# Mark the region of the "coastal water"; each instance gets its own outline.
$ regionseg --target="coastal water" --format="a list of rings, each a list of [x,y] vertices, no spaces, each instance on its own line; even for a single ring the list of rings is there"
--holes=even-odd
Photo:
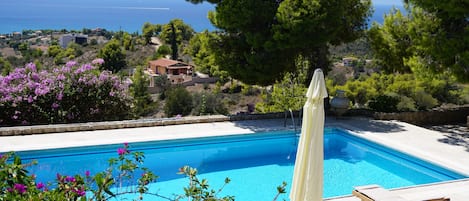
[[[86,0],[74,1],[52,0],[1,0],[0,7],[0,33],[8,33],[30,29],[57,29],[80,30],[84,28],[94,29],[98,27],[116,31],[121,30],[129,32],[141,32],[142,25],[146,22],[157,24],[164,24],[175,18],[183,19],[185,23],[190,25],[197,31],[201,31],[205,29],[211,30],[215,29],[206,17],[209,10],[214,10],[214,5],[209,3],[195,4],[190,3],[185,0]],[[389,11],[395,5],[402,10],[402,2],[399,0],[373,0],[375,12],[370,20],[370,24],[374,21],[382,23],[384,13]]]
[[[197,31],[201,31],[205,29],[214,29],[207,18],[207,11],[214,9],[213,5],[208,3],[196,4],[189,3],[184,0],[86,0],[74,1],[52,0],[1,0],[0,7],[0,33],[10,33],[14,31],[21,31],[25,29],[68,29],[81,30],[85,28],[93,29],[98,27],[116,31],[121,30],[132,32],[141,32],[142,27],[145,22],[149,22],[155,24],[167,24],[171,19],[178,18],[183,19],[185,23],[189,24]]]

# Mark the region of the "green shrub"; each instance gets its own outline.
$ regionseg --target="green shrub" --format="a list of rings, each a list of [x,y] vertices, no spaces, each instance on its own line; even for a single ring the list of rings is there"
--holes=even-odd
[[[139,66],[140,67],[137,67],[135,72],[132,78],[131,93],[134,99],[133,108],[133,112],[136,117],[137,117],[149,114],[156,111],[157,107],[157,103],[153,101],[148,91],[149,80],[147,75],[143,72],[143,67]]]
[[[395,74],[383,75],[375,73],[369,77],[361,77],[357,80],[350,80],[343,86],[337,86],[331,81],[327,79],[326,80],[327,87],[331,96],[337,88],[346,91],[347,97],[355,104],[362,105],[369,101],[374,97],[391,93],[403,98],[399,101],[397,110],[402,111],[427,110],[439,105],[439,103],[445,103],[464,104],[465,101],[464,96],[465,93],[462,89],[453,79],[442,76],[435,76],[431,78],[421,78],[412,74]]]
[[[399,103],[397,105],[397,110],[399,111],[406,112],[417,111],[416,104],[415,106],[415,101],[411,98],[405,96],[401,96],[400,99]]]
[[[182,115],[184,116],[189,115],[192,110],[193,106],[192,96],[185,88],[181,87],[176,87],[171,89],[166,92],[166,97],[165,112],[168,117],[174,116],[177,115]]]
[[[368,78],[362,81],[358,80],[356,80],[347,82],[345,86],[339,87],[337,88],[346,91],[346,93],[347,97],[351,100],[354,105],[359,104],[357,105],[362,106],[366,104],[372,97],[377,97],[378,93],[374,87],[373,80]]]
[[[422,90],[420,90],[416,92],[414,97],[413,98],[415,101],[418,109],[421,110],[427,110],[433,108],[438,105],[438,101],[429,94]]]
[[[259,94],[260,90],[256,88],[251,85],[244,84],[242,85],[242,89],[241,91],[243,95],[248,96],[253,96]]]
[[[420,85],[424,87],[426,92],[430,93],[429,94],[440,102],[444,103],[463,104],[462,99],[463,94],[464,94],[461,87],[456,84],[450,77],[442,76],[437,77],[432,79],[428,79],[420,84]]]
[[[371,100],[368,105],[369,105],[370,108],[378,112],[396,112],[397,110],[397,106],[399,102],[399,98],[395,97],[396,96],[384,95],[379,95]]]
[[[463,104],[468,104],[469,102],[469,85],[467,85],[463,87],[462,94],[464,95],[460,96],[463,98],[461,99]]]
[[[282,80],[277,82],[272,86],[271,90],[263,90],[261,93],[262,102],[258,102],[255,106],[255,110],[263,113],[268,112],[283,112],[289,110],[300,110],[303,106],[306,100],[305,96],[307,88],[303,85],[302,80],[299,75],[297,75],[290,73],[284,75]]]
[[[193,94],[193,97],[194,107],[191,114],[195,115],[216,114],[221,114],[225,115],[228,114],[228,110],[224,104],[223,103],[222,98],[211,93],[203,92],[199,93],[197,93]]]

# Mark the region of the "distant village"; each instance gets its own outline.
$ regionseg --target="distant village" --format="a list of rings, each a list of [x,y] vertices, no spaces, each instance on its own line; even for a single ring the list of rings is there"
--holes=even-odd
[[[8,34],[1,34],[0,37],[0,49],[0,56],[5,58],[10,57],[21,57],[21,55],[14,47],[4,46],[8,43],[15,43],[18,41],[26,41],[31,44],[30,49],[39,49],[45,53],[47,52],[52,40],[58,40],[58,45],[63,48],[66,48],[71,42],[81,45],[85,45],[89,43],[93,43],[102,44],[106,43],[109,39],[106,35],[106,30],[98,28],[85,33],[63,33],[66,31],[52,31],[44,32],[40,30],[35,31],[15,32]],[[189,86],[198,83],[215,83],[218,78],[212,78],[205,74],[199,72],[195,72],[195,66],[181,61],[172,60],[168,58],[163,58],[149,61],[144,72],[150,77],[149,91],[155,93],[160,91],[155,84],[155,77],[164,76],[169,80],[171,84],[177,84],[185,86]]]

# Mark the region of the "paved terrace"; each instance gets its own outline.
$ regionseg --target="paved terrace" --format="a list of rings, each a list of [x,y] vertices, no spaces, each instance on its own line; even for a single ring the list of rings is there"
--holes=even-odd
[[[66,132],[30,135],[0,137],[0,152],[31,150],[107,144],[117,144],[127,142],[136,142],[210,136],[218,136],[238,134],[250,134],[260,131],[295,129],[290,121],[286,122],[288,127],[284,128],[284,119],[272,119],[268,120],[234,121],[229,121],[161,126],[128,128],[105,130]],[[398,150],[448,168],[465,175],[469,175],[469,136],[455,138],[453,134],[430,130],[402,122],[392,121],[380,121],[363,118],[354,118],[344,119],[326,118],[326,126],[338,126],[349,130],[355,135],[368,139],[377,143],[386,145]],[[469,201],[469,181],[457,183],[453,182],[426,187],[399,189],[392,191],[406,192],[411,200],[416,199],[415,195],[425,195],[429,192],[436,193],[451,197],[451,201]],[[358,199],[351,196],[347,196],[330,200],[337,201],[352,201]]]

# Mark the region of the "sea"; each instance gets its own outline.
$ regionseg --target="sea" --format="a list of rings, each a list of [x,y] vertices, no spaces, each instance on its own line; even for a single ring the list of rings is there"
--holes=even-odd
[[[191,3],[184,0],[79,0],[75,1],[69,0],[1,0],[0,5],[0,34],[4,34],[26,30],[52,29],[57,30],[63,29],[72,30],[76,30],[102,28],[114,31],[126,31],[132,33],[141,33],[142,27],[145,22],[149,22],[153,24],[166,24],[172,19],[176,18],[181,19],[187,24],[189,24],[197,33],[206,29],[211,31],[215,29],[207,17],[208,11],[214,10],[215,6],[207,2],[196,4]],[[403,4],[401,0],[372,0],[375,11],[369,22],[375,21],[379,23],[383,23],[383,15],[394,7],[403,10]]]

